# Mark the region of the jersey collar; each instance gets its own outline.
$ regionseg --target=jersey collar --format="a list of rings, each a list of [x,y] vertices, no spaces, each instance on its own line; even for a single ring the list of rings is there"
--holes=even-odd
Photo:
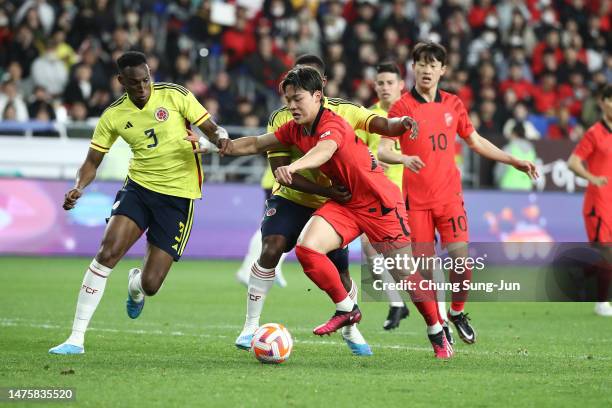
[[[416,87],[414,87],[410,90],[411,94],[415,100],[422,104],[428,103],[428,101],[424,99],[422,95],[417,92]],[[434,102],[438,103],[442,102],[442,98],[440,93],[438,89],[436,89],[436,92]]]
[[[306,127],[303,127],[303,132],[308,135],[311,136],[315,134],[318,125],[323,114],[325,109],[322,103],[319,110],[319,111],[310,129],[306,129]]]
[[[602,118],[600,122],[601,122],[602,126],[606,129],[608,133],[612,133],[612,128],[610,128],[603,118]]]

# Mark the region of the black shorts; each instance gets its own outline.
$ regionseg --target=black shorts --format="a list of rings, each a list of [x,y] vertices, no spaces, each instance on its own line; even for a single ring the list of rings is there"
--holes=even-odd
[[[152,191],[140,185],[128,178],[122,189],[117,193],[111,213],[111,217],[115,215],[123,215],[133,220],[144,233],[146,229],[148,242],[170,254],[175,261],[179,260],[185,248],[190,235],[193,219],[193,200],[186,198],[168,195]]]
[[[294,248],[301,233],[304,227],[316,209],[300,205],[282,197],[274,195],[266,201],[266,210],[261,225],[262,238],[272,235],[282,235],[287,241],[284,252],[289,252]],[[340,248],[329,253],[328,256],[340,272],[348,269],[348,248]]]

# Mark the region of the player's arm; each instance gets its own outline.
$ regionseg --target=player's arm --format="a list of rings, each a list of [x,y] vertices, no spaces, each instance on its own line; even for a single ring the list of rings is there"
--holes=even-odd
[[[577,155],[573,153],[570,156],[567,162],[568,168],[572,171],[577,175],[585,179],[590,183],[596,186],[604,186],[609,182],[605,176],[596,176],[590,172],[588,170],[584,165],[582,159]]]
[[[219,149],[219,154],[224,155],[227,149],[227,145],[230,141],[228,133],[223,127],[218,126],[211,116],[197,127],[206,135],[206,138]],[[202,146],[206,144],[204,140],[198,140]]]
[[[258,154],[266,152],[268,150],[281,148],[286,146],[279,142],[273,133],[267,133],[259,136],[248,136],[232,140],[228,138],[223,141],[223,146],[216,145],[218,146],[220,155],[241,156]],[[193,132],[187,129],[187,135],[184,140],[201,143],[201,147],[194,150],[197,153],[206,153],[208,150],[205,141],[201,141],[199,137]],[[225,131],[225,129],[220,127],[216,128]]]
[[[378,151],[378,158],[383,162],[391,164],[401,164],[408,168],[412,171],[416,173],[425,166],[425,163],[421,160],[419,156],[412,156],[404,155],[395,151],[394,147],[396,142],[390,138],[382,137],[379,144]]]
[[[409,116],[405,116],[393,118],[387,118],[380,116],[376,116],[370,121],[368,130],[370,133],[374,133],[385,136],[399,136],[406,132],[406,130],[411,130],[410,137],[412,139],[416,139],[418,132],[418,126],[416,121]]]
[[[515,168],[527,174],[531,179],[535,179],[538,177],[538,173],[535,164],[529,161],[519,159],[505,152],[497,147],[489,141],[478,134],[478,132],[474,130],[465,140],[470,149],[482,156],[489,159],[513,166]]]
[[[291,183],[286,183],[280,180],[279,183],[285,186],[305,193],[318,195],[330,198],[341,203],[349,202],[351,198],[351,194],[344,186],[336,186],[326,187],[308,180],[307,178],[298,173],[292,174]],[[277,156],[268,158],[273,174],[279,167],[288,166],[291,164],[291,156]]]
[[[330,140],[321,140],[310,150],[303,156],[289,165],[277,168],[274,174],[279,183],[284,184],[291,184],[293,172],[294,173],[301,170],[312,169],[316,169],[331,159],[333,155],[338,148],[336,141]]]
[[[103,159],[105,154],[95,149],[89,148],[87,156],[77,173],[74,187],[65,194],[65,199],[63,205],[64,210],[69,210],[75,207],[77,201],[82,195],[83,189],[89,185],[95,178],[97,170]]]

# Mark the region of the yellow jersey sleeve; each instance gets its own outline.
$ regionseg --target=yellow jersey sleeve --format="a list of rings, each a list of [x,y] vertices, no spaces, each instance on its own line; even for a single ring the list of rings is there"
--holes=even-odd
[[[114,143],[119,135],[115,130],[111,120],[112,112],[111,108],[104,111],[96,125],[92,139],[89,147],[103,153],[108,153]]]
[[[370,123],[374,118],[380,115],[373,111],[362,106],[342,99],[328,98],[325,102],[325,106],[336,113],[347,121],[355,131],[362,130],[368,133]]]
[[[181,101],[177,104],[183,117],[187,119],[192,125],[198,126],[211,117],[208,112],[189,90],[187,93],[185,96],[181,96]],[[175,95],[179,96],[183,94],[178,93],[175,93]]]
[[[277,131],[281,126],[290,121],[292,117],[287,108],[283,107],[275,111],[270,115],[269,120],[267,126],[267,133],[273,133]],[[268,158],[279,157],[291,157],[291,150],[288,146],[287,148],[280,148],[269,151],[267,153]]]

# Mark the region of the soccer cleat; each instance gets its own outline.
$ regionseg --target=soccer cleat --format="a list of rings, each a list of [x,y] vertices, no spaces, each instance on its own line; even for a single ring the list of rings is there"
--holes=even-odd
[[[328,335],[347,325],[351,325],[360,321],[362,316],[359,309],[356,304],[351,312],[344,312],[338,311],[325,323],[317,327],[313,330],[313,334],[321,336],[326,334]]]
[[[405,306],[398,307],[394,306],[390,306],[387,318],[383,325],[383,330],[391,330],[399,327],[400,321],[408,317],[409,315],[409,309]]]
[[[443,330],[437,333],[432,335],[427,335],[432,345],[434,352],[436,358],[441,359],[448,359],[452,357],[454,353],[452,346],[448,342],[445,335]]]
[[[129,293],[129,283],[133,276],[141,272],[138,268],[134,268],[130,270],[128,277],[128,296],[126,302],[126,309],[128,316],[132,319],[138,318],[142,311],[144,306],[145,300],[144,295],[142,301],[138,302],[132,299]]]
[[[50,349],[49,349],[48,353],[58,355],[73,355],[84,354],[84,347],[66,343],[63,343]]]
[[[359,331],[356,325],[350,325],[342,328],[341,333],[342,337],[348,346],[354,356],[369,356],[373,355],[372,351],[370,347],[365,340]]]
[[[471,320],[468,315],[461,312],[460,314],[453,316],[449,310],[448,315],[450,320],[455,326],[458,332],[459,337],[467,344],[471,344],[475,343],[476,338],[476,334],[473,328],[469,322]]]
[[[609,302],[596,302],[594,310],[597,315],[607,317],[611,317],[612,315],[612,307]]]
[[[240,349],[248,351],[251,349],[251,345],[254,335],[258,328],[252,329],[244,329],[236,339],[235,342],[235,346]]]
[[[445,334],[445,336],[449,344],[452,346],[455,344],[454,338],[452,334],[453,333],[452,329],[448,324],[446,321],[443,325],[443,329]]]

